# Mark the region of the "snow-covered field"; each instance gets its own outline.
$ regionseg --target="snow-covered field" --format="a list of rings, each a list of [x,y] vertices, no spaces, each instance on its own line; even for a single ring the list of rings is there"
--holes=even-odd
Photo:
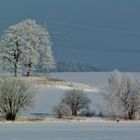
[[[3,140],[140,140],[140,123],[130,122],[119,122],[121,123],[113,122],[104,122],[84,123],[80,123],[76,122],[72,123],[66,122],[56,122],[54,123],[12,123],[0,124],[0,139]]]

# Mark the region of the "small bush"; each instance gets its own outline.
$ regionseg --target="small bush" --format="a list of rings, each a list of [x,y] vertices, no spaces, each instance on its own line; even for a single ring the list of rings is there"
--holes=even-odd
[[[69,106],[65,104],[59,104],[55,106],[53,110],[56,114],[56,116],[57,114],[59,118],[65,118],[71,116],[72,116],[72,112]]]

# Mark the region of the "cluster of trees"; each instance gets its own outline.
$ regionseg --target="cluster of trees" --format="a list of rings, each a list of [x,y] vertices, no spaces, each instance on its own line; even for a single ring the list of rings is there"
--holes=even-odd
[[[105,86],[103,96],[106,102],[105,101],[107,112],[105,113],[105,112],[101,115],[105,115],[105,114],[109,117],[111,117],[115,120],[121,118],[128,120],[132,120],[136,119],[137,115],[140,117],[140,84],[133,75],[129,74],[124,74],[118,71],[118,70],[114,70],[116,71],[113,71],[110,77],[109,77],[107,85]],[[61,118],[69,116],[75,116],[83,114],[84,111],[84,115],[87,116],[92,113],[90,110],[89,106],[91,102],[91,101],[87,96],[82,90],[72,89],[74,90],[70,90],[66,91],[59,104],[56,106],[54,108],[55,113],[57,114],[59,118]]]
[[[47,29],[37,24],[34,20],[28,19],[26,20],[21,22],[17,24],[11,26],[5,31],[3,36],[1,37],[0,44],[0,64],[1,70],[10,72],[9,71],[14,73],[14,76],[17,76],[18,73],[22,71],[22,73],[26,73],[27,76],[30,76],[33,69],[38,68],[36,67],[40,65],[43,67],[47,69],[49,69],[53,68],[55,63],[51,47],[52,45]]]

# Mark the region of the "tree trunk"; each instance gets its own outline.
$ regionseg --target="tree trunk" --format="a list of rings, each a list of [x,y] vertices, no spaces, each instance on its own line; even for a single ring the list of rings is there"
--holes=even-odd
[[[134,111],[132,110],[128,111],[127,111],[125,115],[125,119],[128,120],[133,120],[134,118]]]
[[[27,75],[26,74],[27,77],[31,76],[32,68],[32,64],[28,64]]]
[[[26,75],[27,77],[31,76],[31,72],[32,71],[28,70]]]
[[[14,66],[14,76],[17,77],[17,63],[15,63]]]
[[[9,120],[14,121],[16,117],[16,114],[8,113],[6,115],[6,120]]]
[[[131,111],[130,109],[128,116],[130,120],[133,120],[134,118],[134,113],[133,108]]]
[[[13,53],[14,57],[14,61],[15,59],[14,66],[14,76],[17,77],[18,66],[20,54],[21,54],[21,51],[20,51],[18,42],[16,42],[16,50],[14,50],[14,55]]]
[[[77,111],[75,109],[72,114],[72,115],[77,116]]]

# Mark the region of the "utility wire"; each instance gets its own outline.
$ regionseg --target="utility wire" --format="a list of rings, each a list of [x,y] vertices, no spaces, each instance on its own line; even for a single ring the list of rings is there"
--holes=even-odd
[[[134,35],[134,34],[136,35],[140,35],[140,32],[130,31],[124,30],[114,29],[108,28],[104,28],[92,26],[83,25],[71,23],[61,21],[55,20],[48,20],[50,19],[46,20],[41,19],[43,20],[39,19],[38,19],[35,21],[42,22],[45,27],[47,27],[47,23],[51,23],[58,24],[74,28],[81,29],[91,30],[98,31],[108,32],[115,33],[127,34]],[[18,20],[13,21],[15,20],[3,20],[5,21],[0,21],[0,24],[12,24],[20,21]]]

